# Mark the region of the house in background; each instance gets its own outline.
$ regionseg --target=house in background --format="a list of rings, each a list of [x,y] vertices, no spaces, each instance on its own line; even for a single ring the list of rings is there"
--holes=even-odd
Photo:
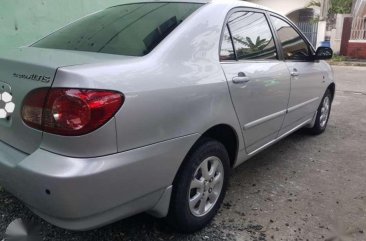
[[[346,18],[343,30],[342,45],[342,50],[341,54],[350,57],[360,59],[366,59],[366,0],[356,0],[353,8],[352,17]]]
[[[262,5],[270,8],[286,16],[294,22],[302,31],[307,37],[314,47],[320,46],[321,42],[325,41],[326,33],[326,18],[328,13],[329,5],[329,0],[320,0],[321,6],[319,7],[308,7],[311,1],[312,0],[251,0],[247,0],[250,2]]]
[[[366,0],[354,0],[353,3],[352,14],[336,14],[334,23],[333,20],[327,24],[328,12],[331,6],[331,0],[320,0],[316,1],[306,0],[247,0],[247,1],[265,6],[275,10],[291,19],[303,32],[314,46],[315,47],[319,47],[323,41],[329,41],[334,53],[358,59],[366,59]],[[320,6],[318,7],[308,7],[311,2],[318,2]]]

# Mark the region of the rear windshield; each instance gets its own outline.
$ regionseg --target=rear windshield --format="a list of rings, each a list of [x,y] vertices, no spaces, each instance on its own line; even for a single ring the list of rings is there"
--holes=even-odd
[[[150,52],[182,22],[202,5],[197,3],[138,3],[118,6],[107,9],[79,20],[35,43],[32,47],[95,52],[124,55],[133,56],[143,56]]]

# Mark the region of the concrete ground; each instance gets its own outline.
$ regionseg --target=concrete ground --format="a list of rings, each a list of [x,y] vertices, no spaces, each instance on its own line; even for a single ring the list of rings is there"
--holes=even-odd
[[[192,235],[177,234],[167,228],[163,222],[146,215],[141,215],[127,219],[100,229],[88,232],[70,232],[48,225],[32,214],[17,200],[4,190],[0,190],[0,238],[9,223],[16,218],[26,218],[40,223],[43,240],[76,241],[104,240],[108,241],[121,240],[227,240],[249,241],[262,240],[325,240],[329,241],[344,240],[352,240],[359,241],[366,240],[366,189],[366,67],[334,67],[337,83],[337,92],[330,121],[327,131],[321,136],[310,136],[302,131],[297,132],[244,164],[233,172],[230,187],[220,213],[211,225],[202,231]]]

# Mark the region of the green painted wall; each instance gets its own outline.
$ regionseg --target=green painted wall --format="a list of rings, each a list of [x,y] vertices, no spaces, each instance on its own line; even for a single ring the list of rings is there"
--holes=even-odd
[[[0,49],[23,46],[31,43],[67,24],[85,15],[117,4],[127,2],[124,0],[0,0]]]

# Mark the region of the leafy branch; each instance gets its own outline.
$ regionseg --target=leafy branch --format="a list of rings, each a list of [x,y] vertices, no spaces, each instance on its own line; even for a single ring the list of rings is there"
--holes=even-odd
[[[316,7],[321,7],[321,2],[318,0],[311,0],[308,5],[306,5],[307,8]]]
[[[328,13],[329,15],[336,14],[347,14],[352,12],[352,6],[353,0],[330,0],[330,7]],[[320,0],[311,0],[308,5],[306,5],[307,8],[316,7],[321,7],[322,4]]]
[[[258,36],[255,43],[253,41],[251,38],[247,37],[245,39],[242,37],[237,36],[232,38],[234,39],[234,40],[248,47],[252,52],[256,52],[264,50],[270,41],[268,41],[265,39],[261,39],[260,36]]]
[[[331,6],[329,10],[329,14],[348,14],[352,12],[352,5],[353,1],[351,0],[331,0]]]

